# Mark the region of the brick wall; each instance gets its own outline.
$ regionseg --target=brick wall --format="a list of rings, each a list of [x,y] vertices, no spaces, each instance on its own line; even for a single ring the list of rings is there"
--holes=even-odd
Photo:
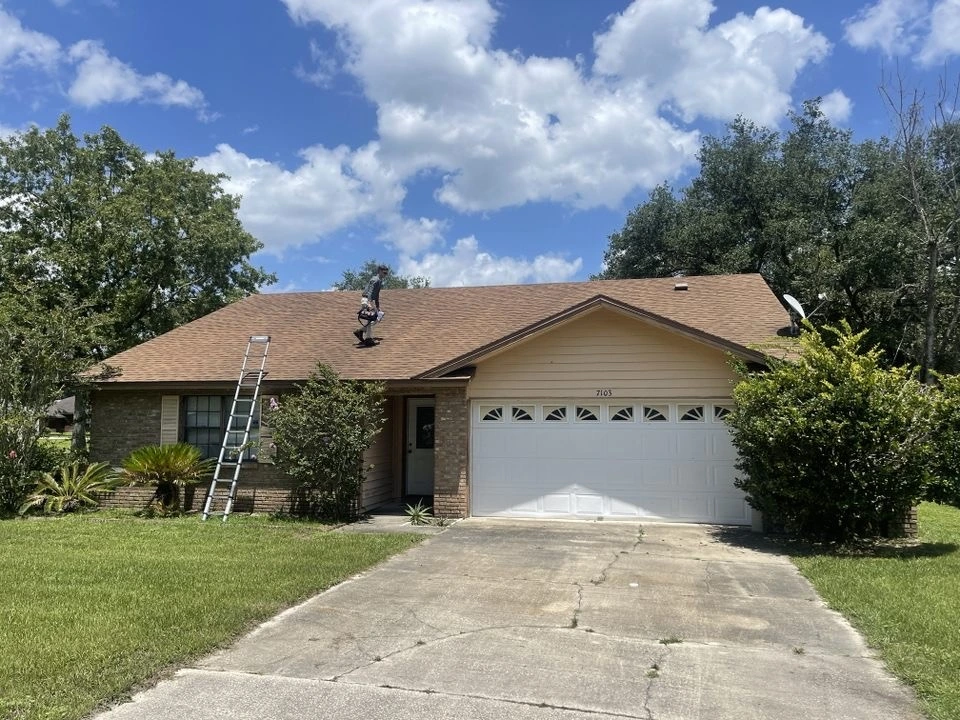
[[[468,501],[469,493],[469,407],[464,387],[435,389],[436,410],[434,484],[434,513],[439,516],[452,517],[466,517],[469,513]]]
[[[160,443],[161,392],[140,392],[116,390],[109,388],[91,393],[90,441],[89,445],[90,459],[95,462],[105,461],[117,466],[131,451],[146,445],[154,445]]]
[[[154,445],[160,442],[161,396],[169,393],[154,391],[135,391],[106,388],[91,395],[90,457],[93,462],[105,461],[116,467],[132,451],[146,445]],[[293,483],[273,464],[247,463],[242,467],[234,507],[236,512],[289,512],[294,510]],[[127,487],[101,495],[101,505],[107,507],[141,508],[145,506],[152,495],[152,488],[138,487]],[[209,485],[205,483],[185,489],[183,499],[186,510],[202,510]],[[218,490],[213,510],[223,510],[227,484],[222,493]]]

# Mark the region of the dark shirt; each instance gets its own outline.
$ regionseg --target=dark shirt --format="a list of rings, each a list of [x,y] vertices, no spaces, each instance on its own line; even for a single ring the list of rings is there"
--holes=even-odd
[[[378,273],[370,279],[364,291],[363,296],[369,299],[379,309],[380,306],[379,299],[380,292],[383,280]]]

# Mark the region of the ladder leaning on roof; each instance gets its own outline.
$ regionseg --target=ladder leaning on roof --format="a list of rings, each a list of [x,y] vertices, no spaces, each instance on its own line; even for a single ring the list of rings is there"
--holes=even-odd
[[[230,482],[223,516],[224,523],[231,512],[236,495],[237,486],[244,453],[247,449],[253,417],[256,410],[263,378],[266,373],[266,362],[271,336],[261,335],[249,337],[232,403],[215,470],[205,502],[202,519],[206,521],[211,514],[211,509],[218,484]]]

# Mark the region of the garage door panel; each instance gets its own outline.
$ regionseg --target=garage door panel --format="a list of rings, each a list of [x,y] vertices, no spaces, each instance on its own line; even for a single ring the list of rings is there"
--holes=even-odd
[[[681,491],[701,491],[713,489],[714,485],[712,467],[702,462],[678,462],[675,467],[676,468],[677,488]]]
[[[604,496],[596,494],[592,494],[576,493],[574,497],[576,505],[576,514],[580,515],[601,516],[604,514]]]
[[[641,483],[638,489],[667,490],[672,489],[675,484],[675,468],[673,463],[665,461],[650,461],[644,462],[640,461],[638,469],[640,470],[639,475]]]
[[[480,422],[476,406],[473,418],[471,484],[473,514],[524,517],[575,517],[645,518],[749,524],[750,514],[742,492],[734,486],[736,453],[725,425],[716,420],[712,407],[704,402],[700,419],[679,421],[681,405],[658,400],[655,404],[669,416],[669,420],[644,421],[643,402],[622,400],[606,403],[586,403],[599,419],[591,422],[575,421],[577,403],[559,400],[503,402],[503,422]],[[533,409],[533,421],[511,422],[513,404]],[[567,407],[566,421],[545,421],[546,408]],[[628,405],[632,407],[631,419],[615,421],[610,419]]]
[[[708,431],[700,427],[688,425],[681,426],[676,429],[677,458],[682,460],[689,458],[702,458],[709,457],[712,452]]]
[[[474,457],[484,459],[494,457],[505,457],[505,452],[506,442],[508,434],[505,429],[497,427],[482,427],[482,432],[474,433]]]
[[[749,510],[747,503],[741,500],[739,501],[722,496],[718,496],[715,501],[716,503],[716,510],[717,522],[736,524],[746,524],[750,523]]]
[[[637,426],[640,430],[639,435],[639,443],[641,450],[640,457],[647,460],[660,461],[658,460],[673,461],[677,456],[677,441],[674,428],[668,429],[661,427],[651,428],[647,425],[641,424]]]
[[[704,494],[688,494],[678,496],[678,501],[677,514],[682,519],[692,519],[712,516],[711,505],[712,496],[708,496]]]
[[[568,516],[574,513],[574,508],[572,503],[573,495],[568,492],[563,493],[548,493],[543,496],[542,509],[544,514]]]

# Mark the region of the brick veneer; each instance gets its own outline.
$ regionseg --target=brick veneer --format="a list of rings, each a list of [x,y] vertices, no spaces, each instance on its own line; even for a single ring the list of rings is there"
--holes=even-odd
[[[468,501],[469,493],[469,408],[465,387],[443,388],[435,391],[436,409],[434,475],[434,494],[433,507],[436,515],[447,517],[466,517],[469,513]]]
[[[90,459],[95,462],[104,461],[116,466],[132,451],[146,445],[154,445],[160,442],[161,397],[167,392],[116,390],[109,388],[93,393],[91,399]],[[260,512],[295,511],[297,501],[293,494],[294,485],[275,465],[248,463],[242,467],[234,509],[239,512]],[[142,508],[152,496],[152,488],[126,487],[101,496],[101,506]],[[184,506],[186,510],[202,510],[208,486],[204,483],[184,491]],[[222,501],[214,509],[223,510]]]
[[[436,396],[435,418],[434,512],[445,517],[466,517],[469,513],[468,501],[469,493],[469,406],[464,387],[410,386],[401,392]],[[105,461],[117,466],[132,451],[145,445],[158,444],[160,437],[161,397],[175,392],[105,389],[92,394],[90,453],[92,461]],[[238,512],[296,511],[298,502],[293,492],[294,484],[272,464],[250,464],[243,467],[235,507]],[[132,487],[104,495],[101,504],[108,507],[142,507],[151,497],[151,489]],[[198,486],[185,491],[184,503],[186,510],[201,510],[206,494],[206,486]]]

